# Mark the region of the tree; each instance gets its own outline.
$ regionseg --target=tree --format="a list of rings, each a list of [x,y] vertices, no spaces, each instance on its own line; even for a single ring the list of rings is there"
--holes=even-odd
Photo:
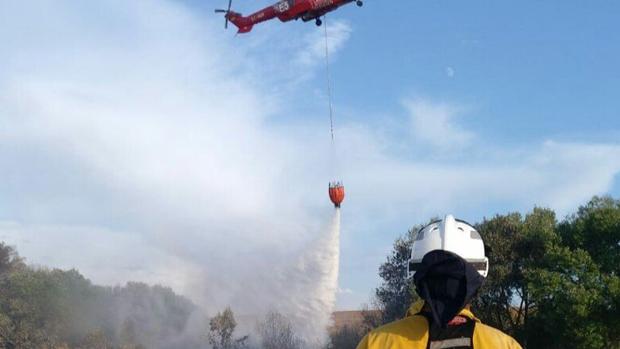
[[[559,226],[559,232],[566,245],[572,249],[583,249],[590,255],[600,268],[602,273],[620,275],[620,201],[607,197],[594,197],[590,202],[585,205],[580,207],[577,212],[571,216]]]
[[[381,305],[377,299],[375,298],[372,303],[375,309],[371,309],[367,304],[363,305],[361,313],[362,317],[362,322],[360,326],[362,336],[366,334],[375,328],[379,327],[380,325],[384,323],[384,312],[381,308]]]
[[[339,329],[333,331],[330,335],[330,344],[327,348],[334,349],[355,349],[365,334],[361,328],[362,327],[358,327],[350,326],[346,325]]]
[[[269,312],[263,321],[258,324],[258,331],[260,338],[262,349],[278,349],[282,348],[293,349],[298,349],[302,347],[303,343],[302,339],[295,334],[293,327],[289,320],[281,314],[276,312]]]
[[[495,216],[476,225],[485,242],[487,255],[490,261],[489,275],[473,304],[474,311],[484,322],[512,335],[526,348],[585,348],[589,349],[620,348],[620,258],[620,202],[607,197],[602,198],[595,197],[574,214],[559,222],[551,209],[535,208],[525,216],[515,213]],[[404,274],[412,239],[412,230],[395,241],[394,250],[380,269],[380,276],[385,280],[376,293],[385,308],[384,320],[397,319],[414,296],[411,283]]]
[[[122,349],[133,349],[142,348],[141,344],[139,344],[135,323],[133,320],[128,318],[123,323],[120,334],[120,341]]]
[[[112,349],[113,347],[110,341],[107,337],[104,332],[100,330],[96,330],[86,336],[85,337],[80,346],[80,348],[91,349]]]
[[[504,216],[496,216],[479,224],[475,227],[484,239],[486,251],[490,266],[488,276],[479,292],[479,296],[474,302],[474,307],[478,315],[491,325],[504,330],[510,334],[515,335],[529,310],[529,305],[526,290],[518,288],[522,283],[521,267],[513,261],[519,260],[517,245],[521,240],[523,232],[522,225],[522,216],[517,213]],[[515,314],[514,305],[516,298],[520,298],[519,308]]]
[[[7,245],[0,241],[0,277],[12,271],[25,266],[22,258],[20,257],[15,249]]]
[[[61,344],[61,333],[64,333],[68,322],[66,309],[62,307],[63,303],[59,301],[59,295],[62,291],[62,286],[54,273],[44,269],[25,269],[8,273],[1,281],[0,288],[4,297],[0,301],[0,310],[9,320],[5,325],[5,329],[9,329],[9,341],[14,343],[16,347],[53,347]]]
[[[383,280],[382,285],[375,290],[376,299],[379,304],[382,311],[382,323],[386,323],[403,317],[413,300],[417,298],[412,282],[407,277],[407,263],[411,254],[411,247],[418,231],[423,226],[418,226],[410,230],[402,237],[400,237],[395,241],[391,255],[387,257],[387,261],[380,266],[379,271],[379,275]]]
[[[504,331],[515,337],[523,344],[527,344],[529,321],[537,306],[536,300],[532,296],[527,276],[542,266],[547,253],[561,241],[556,231],[556,224],[555,213],[549,209],[536,208],[524,218],[519,214],[514,213],[503,216],[498,215],[489,220],[485,219],[482,223],[475,226],[484,239],[490,266],[488,276],[485,282],[473,304],[475,311],[485,322]]]
[[[219,313],[209,321],[209,331],[207,335],[209,344],[215,349],[237,349],[246,347],[248,336],[245,336],[240,338],[234,339],[233,336],[237,324],[234,318],[234,315],[229,306],[223,312]]]
[[[572,338],[571,344],[586,348],[620,348],[620,320],[618,315],[620,310],[620,264],[620,202],[609,197],[595,197],[585,205],[580,207],[575,213],[559,224],[558,231],[563,243],[562,248],[558,248],[547,256],[550,260],[545,272],[535,276],[534,284],[544,288],[540,292],[546,292],[547,296],[544,300],[553,297],[553,304],[541,304],[540,318],[570,314],[569,325],[562,329],[561,336],[568,342]],[[557,306],[550,310],[551,305]]]

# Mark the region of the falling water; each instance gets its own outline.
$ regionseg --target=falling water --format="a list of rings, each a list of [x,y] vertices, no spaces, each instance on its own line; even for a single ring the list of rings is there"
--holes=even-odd
[[[308,348],[322,347],[327,342],[327,329],[331,322],[331,315],[334,310],[338,286],[340,241],[340,209],[337,208],[334,212],[331,222],[323,234],[312,243],[299,258],[295,268],[295,283],[305,288],[304,292],[297,292],[297,294],[304,294],[308,296],[304,299],[296,299],[292,300],[295,304],[296,312],[293,316],[294,325],[307,344]]]

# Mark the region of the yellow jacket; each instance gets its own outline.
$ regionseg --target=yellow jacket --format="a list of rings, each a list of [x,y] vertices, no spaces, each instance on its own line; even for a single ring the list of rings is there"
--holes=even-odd
[[[423,303],[416,303],[410,308],[407,318],[387,324],[372,331],[364,337],[357,347],[357,349],[426,349],[429,337],[429,326],[425,317],[420,315],[410,315],[419,313],[422,307]],[[473,348],[478,349],[521,349],[521,346],[511,337],[496,329],[481,323],[479,319],[475,317],[471,311],[464,309],[458,314],[471,319],[476,322],[474,329],[473,340]]]

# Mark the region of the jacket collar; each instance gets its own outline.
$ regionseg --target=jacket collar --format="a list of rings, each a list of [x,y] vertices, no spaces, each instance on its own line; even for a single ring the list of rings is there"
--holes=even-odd
[[[422,310],[425,304],[426,303],[422,300],[418,300],[411,305],[408,310],[406,316],[411,316],[419,314]],[[470,310],[466,309],[462,309],[457,316],[461,316],[466,317],[477,322],[481,322]]]

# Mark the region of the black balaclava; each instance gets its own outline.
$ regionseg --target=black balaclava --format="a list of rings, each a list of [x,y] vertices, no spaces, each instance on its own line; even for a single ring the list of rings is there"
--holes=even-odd
[[[414,283],[418,294],[430,307],[434,324],[444,328],[474,297],[485,279],[472,265],[456,254],[448,251],[440,250],[433,250],[424,256],[414,275]]]

